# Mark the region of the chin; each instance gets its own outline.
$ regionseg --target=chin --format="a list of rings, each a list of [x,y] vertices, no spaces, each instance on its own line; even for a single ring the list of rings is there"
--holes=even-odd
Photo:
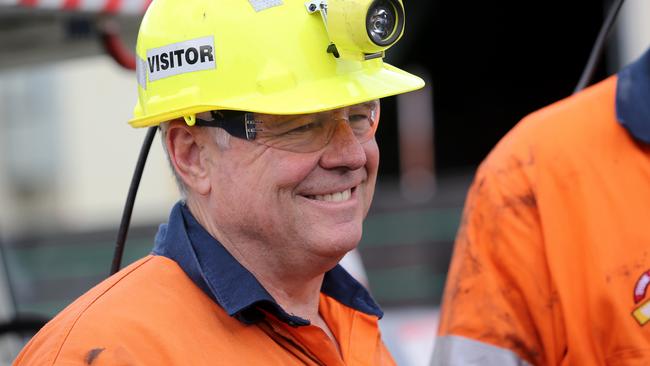
[[[361,238],[361,232],[358,235],[341,237],[333,236],[318,242],[315,246],[315,250],[320,257],[329,258],[337,262],[346,254],[357,247]]]

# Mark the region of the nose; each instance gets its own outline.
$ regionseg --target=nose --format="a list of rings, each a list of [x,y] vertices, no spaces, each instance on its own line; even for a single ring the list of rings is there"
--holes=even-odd
[[[332,138],[326,146],[320,160],[320,166],[326,169],[346,168],[350,170],[354,170],[362,168],[367,162],[366,152],[355,136],[352,130],[346,120],[339,120]]]

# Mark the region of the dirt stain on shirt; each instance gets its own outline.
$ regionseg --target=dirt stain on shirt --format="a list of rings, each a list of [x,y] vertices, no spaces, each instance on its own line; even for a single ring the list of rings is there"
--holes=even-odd
[[[89,351],[86,355],[84,360],[87,365],[92,365],[92,364],[101,352],[105,350],[105,348],[94,348]]]

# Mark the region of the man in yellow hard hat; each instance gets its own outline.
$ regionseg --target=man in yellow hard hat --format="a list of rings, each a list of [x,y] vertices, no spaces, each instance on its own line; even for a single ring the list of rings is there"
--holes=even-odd
[[[173,207],[168,221],[158,232],[153,253],[114,275],[75,301],[37,334],[18,357],[17,365],[304,365],[388,365],[395,364],[381,340],[377,323],[383,313],[365,289],[336,263],[358,244],[377,178],[379,151],[374,137],[380,116],[379,98],[419,89],[423,80],[382,62],[384,51],[400,38],[404,25],[404,10],[401,0],[329,0],[325,1],[265,0],[195,0],[189,1],[155,0],[142,21],[137,45],[139,98],[131,124],[136,127],[160,126],[165,148],[185,198]]]

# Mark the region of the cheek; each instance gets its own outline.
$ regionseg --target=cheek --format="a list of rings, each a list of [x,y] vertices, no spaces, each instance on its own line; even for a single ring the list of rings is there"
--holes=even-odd
[[[264,167],[265,171],[265,175],[269,176],[278,188],[285,188],[292,189],[297,186],[308,177],[318,164],[318,158],[315,156],[310,156],[308,153],[295,156],[291,156],[275,157],[276,160],[270,159]]]
[[[379,150],[376,142],[374,139],[364,145],[364,150],[366,154],[367,161],[365,167],[368,175],[365,190],[365,199],[364,216],[366,215],[370,207],[374,194],[375,187],[377,178],[379,161]]]
[[[366,167],[369,177],[370,181],[372,177],[373,184],[376,178],[378,170],[379,160],[380,155],[378,146],[376,140],[372,139],[364,145],[364,150],[367,158]]]

